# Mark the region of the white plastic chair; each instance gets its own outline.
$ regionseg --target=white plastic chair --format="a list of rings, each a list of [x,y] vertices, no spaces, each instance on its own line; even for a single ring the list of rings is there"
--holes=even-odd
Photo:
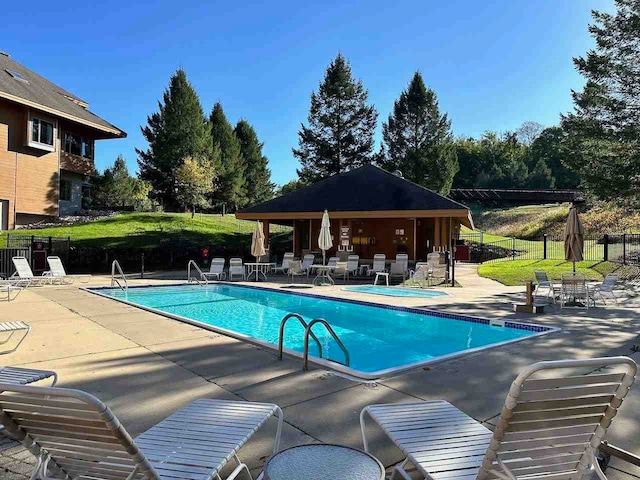
[[[337,262],[339,261],[339,257],[335,256],[328,258],[327,266],[336,266]]]
[[[570,273],[568,274],[563,274],[561,278],[560,303],[562,308],[569,306],[588,309],[590,301],[589,293],[584,275],[580,273]]]
[[[595,453],[637,374],[637,364],[627,356],[581,360],[568,360],[536,363],[523,370],[512,384],[494,432],[445,401],[440,400],[411,403],[372,405],[364,408],[360,416],[362,435],[365,451],[370,451],[364,418],[369,415],[406,456],[405,460],[394,469],[392,479],[398,474],[409,480],[406,470],[407,464],[413,464],[425,479],[442,480],[450,478],[473,480],[533,478],[537,480],[580,480],[594,469],[601,480],[606,480],[595,457]]]
[[[302,270],[306,272],[307,276],[308,276],[311,271],[311,267],[314,263],[316,257],[312,254],[308,254],[304,255],[303,260],[301,266]]]
[[[556,292],[552,283],[548,278],[546,272],[542,271],[534,271],[534,273],[536,284],[533,294],[534,298],[539,295],[543,292],[547,300],[551,299],[551,301],[555,304]]]
[[[347,256],[347,280],[349,276],[355,276],[359,268],[359,255],[354,254]]]
[[[248,467],[238,459],[237,452],[270,417],[278,416],[278,425],[274,441],[274,453],[278,452],[283,420],[282,410],[275,404],[206,399],[197,400],[152,427],[134,440],[107,406],[97,398],[85,392],[71,389],[0,384],[0,390],[6,398],[0,406],[0,421],[7,431],[26,447],[38,460],[33,478],[44,479],[61,478],[78,479],[82,478],[120,480],[220,479],[220,472],[233,457],[238,464],[226,479],[231,480],[244,473],[250,476]]]
[[[246,272],[243,264],[243,260],[240,258],[230,258],[229,276],[229,280],[232,281],[234,276],[240,276],[244,280],[246,280]]]
[[[226,278],[226,273],[224,272],[225,264],[225,258],[213,258],[211,263],[209,272],[204,272],[203,274],[207,279],[207,280],[211,279],[222,280]]]
[[[404,274],[404,278],[406,278],[409,269],[408,266],[409,257],[408,254],[404,253],[400,253],[396,254],[396,263],[401,264],[403,267],[405,273]]]

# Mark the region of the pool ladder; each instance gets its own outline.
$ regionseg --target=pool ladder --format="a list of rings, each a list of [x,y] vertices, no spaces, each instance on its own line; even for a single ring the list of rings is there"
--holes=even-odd
[[[188,269],[187,279],[188,283],[194,282],[201,286],[209,283],[207,278],[199,267],[194,260],[189,260],[187,271]],[[200,279],[196,277],[191,275],[191,269],[193,265],[195,271],[199,273]]]
[[[114,260],[112,263],[111,274],[111,287],[117,286],[126,293],[128,290],[128,283],[125,275],[118,261]],[[116,269],[119,276],[122,282],[116,277]]]
[[[304,339],[303,360],[303,370],[308,370],[309,342],[309,337],[313,338],[319,349],[319,358],[322,358],[323,353],[322,346],[319,340],[312,330],[313,326],[319,323],[323,324],[329,333],[336,342],[342,351],[345,357],[345,363],[330,359],[326,359],[349,367],[350,363],[350,358],[348,350],[329,323],[324,318],[316,318],[307,324],[300,314],[295,313],[291,313],[283,317],[280,324],[278,346],[278,357],[281,361],[283,357],[284,332],[286,323],[292,318],[296,318],[305,329]]]

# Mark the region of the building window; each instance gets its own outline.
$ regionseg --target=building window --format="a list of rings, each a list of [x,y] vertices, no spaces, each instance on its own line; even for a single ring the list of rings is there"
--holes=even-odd
[[[84,157],[88,159],[93,159],[93,140],[82,137],[78,135],[66,132],[65,135],[64,149],[66,153]]]
[[[31,135],[29,145],[34,146],[31,144],[38,144],[41,146],[46,146],[53,150],[54,142],[54,135],[55,127],[53,123],[40,118],[32,117],[31,120]]]
[[[72,182],[68,180],[61,180],[60,183],[60,200],[63,201],[71,201],[72,199]]]

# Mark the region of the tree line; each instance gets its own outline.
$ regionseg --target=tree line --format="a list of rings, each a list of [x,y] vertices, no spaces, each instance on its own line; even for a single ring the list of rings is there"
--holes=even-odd
[[[560,125],[547,128],[534,122],[526,122],[514,132],[486,132],[478,138],[454,138],[449,117],[440,111],[435,91],[427,87],[420,72],[416,73],[394,103],[393,110],[382,126],[382,144],[379,151],[374,151],[374,136],[378,115],[374,106],[368,103],[368,93],[361,80],[354,79],[349,62],[340,54],[329,65],[317,91],[312,92],[307,124],[302,124],[298,136],[298,147],[292,151],[300,163],[297,179],[283,186],[282,192],[286,193],[329,176],[369,163],[375,163],[390,171],[399,170],[405,178],[445,195],[453,188],[583,188],[601,199],[637,202],[640,198],[640,78],[637,67],[640,63],[640,4],[633,0],[615,0],[616,12],[612,14],[592,11],[594,22],[588,27],[596,46],[585,55],[574,59],[575,68],[587,79],[583,91],[572,91],[574,111],[560,116]]]
[[[116,191],[129,192],[123,185],[139,183],[145,186],[149,197],[159,203],[164,210],[190,209],[193,213],[199,208],[213,208],[231,211],[272,198],[275,186],[272,182],[267,157],[262,153],[263,145],[251,123],[241,118],[234,127],[228,120],[221,104],[217,102],[213,107],[210,114],[206,117],[196,91],[188,80],[184,69],[178,69],[172,76],[162,98],[158,103],[158,111],[147,117],[147,125],[140,128],[148,144],[148,149],[137,149],[139,172],[137,180],[130,176],[123,159],[116,160],[115,165],[96,178],[94,199],[104,205],[117,206],[126,200],[131,206],[136,200],[131,195],[115,196],[108,192]],[[114,177],[113,170],[118,172],[119,176]]]

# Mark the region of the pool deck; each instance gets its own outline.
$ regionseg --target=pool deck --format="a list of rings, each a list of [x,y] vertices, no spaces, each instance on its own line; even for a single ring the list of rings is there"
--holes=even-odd
[[[640,353],[633,353],[630,346],[640,344],[640,300],[632,294],[618,306],[581,310],[552,308],[547,314],[536,316],[512,313],[511,301],[523,299],[522,287],[507,287],[477,276],[473,267],[458,269],[456,278],[464,288],[447,289],[451,296],[428,299],[388,297],[345,291],[340,287],[314,287],[311,292],[384,304],[441,309],[451,312],[536,323],[562,328],[560,332],[495,348],[373,383],[354,381],[317,368],[303,373],[298,357],[278,361],[275,352],[81,291],[80,287],[108,285],[108,277],[92,277],[87,284],[31,288],[11,303],[0,302],[0,320],[22,320],[32,325],[32,332],[17,352],[3,356],[2,364],[56,370],[60,378],[59,385],[89,391],[107,403],[134,437],[189,402],[199,398],[217,398],[278,403],[284,410],[283,447],[313,442],[338,443],[361,448],[358,414],[366,404],[445,399],[491,428],[498,415],[512,380],[524,366],[542,360],[627,354],[640,363]],[[640,455],[640,384],[635,385],[608,433],[610,442],[620,447]],[[27,479],[33,464],[32,455],[0,433],[0,479]],[[269,453],[275,425],[267,425],[239,454],[256,473]],[[400,452],[376,431],[373,452],[387,467],[401,460]],[[640,469],[615,460],[607,472],[609,478],[640,479]],[[168,283],[169,279],[130,280],[131,285]],[[184,273],[173,273],[162,277],[185,278]],[[280,288],[282,283],[264,283],[259,285]]]

